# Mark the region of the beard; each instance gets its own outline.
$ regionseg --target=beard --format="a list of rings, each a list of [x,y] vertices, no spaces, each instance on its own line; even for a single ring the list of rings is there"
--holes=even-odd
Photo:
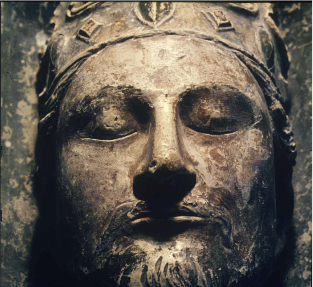
[[[167,286],[224,286],[219,278],[225,278],[214,272],[220,273],[229,259],[227,255],[231,254],[230,224],[220,218],[208,218],[204,221],[192,222],[183,219],[173,220],[160,218],[149,221],[142,221],[135,225],[128,225],[125,220],[135,210],[142,209],[137,206],[130,211],[127,204],[118,208],[102,238],[91,261],[86,262],[85,266],[97,266],[97,270],[91,270],[90,274],[82,276],[82,286]],[[201,229],[202,236],[198,236]]]
[[[71,260],[71,270],[78,279],[78,286],[96,286],[103,287],[126,286],[142,286],[146,287],[159,286],[197,286],[201,287],[234,286],[259,286],[270,273],[274,255],[274,246],[272,235],[264,236],[264,231],[256,225],[250,230],[253,222],[246,223],[239,219],[239,214],[244,218],[251,218],[250,214],[245,216],[244,211],[229,203],[234,202],[233,198],[226,199],[231,194],[224,190],[218,190],[219,198],[212,199],[210,205],[197,203],[195,207],[182,203],[175,209],[180,211],[182,216],[173,218],[168,216],[169,209],[160,212],[159,206],[158,213],[165,216],[148,220],[142,217],[138,219],[138,214],[144,214],[151,211],[146,205],[140,202],[130,202],[119,205],[112,214],[109,223],[97,240],[78,240],[75,254]],[[187,220],[184,216],[184,212],[198,214],[203,220]],[[70,243],[75,246],[76,239]]]

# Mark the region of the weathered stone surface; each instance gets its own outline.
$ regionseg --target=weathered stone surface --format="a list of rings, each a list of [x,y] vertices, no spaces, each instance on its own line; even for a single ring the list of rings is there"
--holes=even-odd
[[[1,131],[1,147],[2,151],[1,164],[1,206],[2,212],[1,235],[1,286],[26,286],[32,238],[38,213],[33,194],[33,176],[35,171],[34,154],[38,120],[37,103],[37,98],[35,86],[36,74],[39,67],[39,59],[38,52],[44,48],[46,36],[42,30],[47,27],[54,4],[44,3],[8,3],[1,3]]]
[[[29,255],[31,251],[31,244],[38,212],[33,195],[33,177],[35,169],[34,160],[34,151],[38,120],[37,109],[37,97],[35,87],[35,75],[39,67],[38,52],[43,52],[49,19],[56,4],[42,3],[2,3],[1,40],[1,85],[2,103],[1,124],[2,128],[1,188],[2,192],[1,199],[2,218],[1,229],[1,286],[27,286]],[[311,276],[311,149],[311,45],[312,28],[311,23],[311,3],[289,3],[287,4],[276,4],[275,9],[278,21],[291,56],[291,67],[289,73],[289,85],[291,89],[291,106],[290,117],[293,124],[298,153],[297,164],[294,170],[295,207],[294,216],[295,245],[294,258],[287,254],[286,256],[290,262],[288,274],[283,274],[285,287],[310,286]],[[155,16],[148,16],[146,21]]]
[[[312,224],[311,220],[312,214],[312,202],[311,198],[312,186],[312,128],[312,62],[312,3],[301,2],[297,3],[279,3],[275,4],[275,13],[277,13],[277,21],[288,49],[291,63],[288,77],[291,99],[291,103],[290,118],[292,122],[297,145],[297,164],[294,169],[293,182],[295,197],[294,216],[293,220],[294,224],[294,243],[296,247],[294,251],[294,258],[291,264],[285,280],[286,286],[311,286],[312,274]]]

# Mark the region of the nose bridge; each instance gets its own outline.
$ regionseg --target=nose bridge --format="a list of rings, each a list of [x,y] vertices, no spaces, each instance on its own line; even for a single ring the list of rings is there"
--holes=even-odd
[[[196,174],[188,163],[187,157],[183,156],[178,134],[176,108],[176,103],[175,99],[165,97],[160,97],[154,103],[154,120],[155,122],[152,135],[147,151],[149,151],[145,159],[139,167],[134,177],[133,186],[133,191],[136,198],[145,201],[151,208],[163,205],[172,205],[181,201],[193,188],[196,182]]]
[[[176,167],[182,164],[182,157],[179,146],[179,141],[177,127],[177,119],[175,101],[164,97],[158,100],[155,104],[155,128],[153,136],[152,160],[157,166],[167,165],[172,167]]]

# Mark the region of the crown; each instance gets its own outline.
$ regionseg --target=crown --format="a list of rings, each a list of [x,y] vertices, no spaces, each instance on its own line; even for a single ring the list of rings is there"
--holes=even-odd
[[[51,21],[54,26],[54,30],[49,42],[46,53],[41,66],[40,75],[43,79],[39,81],[38,88],[40,102],[46,103],[49,99],[56,83],[72,66],[109,45],[130,39],[144,37],[151,37],[155,35],[179,35],[187,37],[195,37],[221,44],[225,46],[248,56],[256,61],[266,72],[270,73],[282,92],[282,102],[287,101],[287,71],[289,67],[289,63],[286,49],[281,37],[279,31],[271,17],[272,11],[271,3],[247,3],[163,2],[63,2],[57,8]]]
[[[286,79],[286,66],[288,62],[287,54],[277,28],[270,16],[272,9],[270,4],[256,3],[240,3],[168,2],[72,2],[59,4],[52,22],[56,26],[49,45],[51,59],[57,71],[61,70],[71,59],[80,54],[87,53],[91,50],[105,44],[119,41],[127,38],[169,33],[195,37],[215,39],[249,53],[261,62],[274,73],[275,60],[279,60],[285,64],[281,72]]]
[[[282,75],[285,79],[288,66],[287,53],[276,26],[270,16],[272,9],[270,4],[258,3],[226,3],[182,2],[178,3],[170,2],[140,2],[136,3],[130,2],[67,2],[59,5],[52,20],[55,26],[54,32],[51,38],[49,47],[51,59],[57,72],[71,59],[80,54],[103,44],[129,38],[142,36],[150,34],[171,33],[193,36],[213,38],[228,44],[249,53],[267,66],[274,73],[275,60],[280,61]]]

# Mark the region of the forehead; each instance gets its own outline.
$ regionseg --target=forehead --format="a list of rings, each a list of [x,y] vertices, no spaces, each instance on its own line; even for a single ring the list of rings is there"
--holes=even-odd
[[[242,92],[249,92],[261,94],[260,90],[257,83],[245,65],[233,54],[227,50],[217,47],[208,41],[193,38],[178,36],[157,36],[153,37],[128,40],[128,41],[109,46],[87,59],[73,79],[70,91],[72,90],[72,96],[78,99],[88,95],[96,95],[104,86],[132,86],[137,89],[145,91],[153,95],[153,93],[162,93],[170,96],[178,94],[193,86],[202,86],[210,84],[225,85],[231,86]]]

